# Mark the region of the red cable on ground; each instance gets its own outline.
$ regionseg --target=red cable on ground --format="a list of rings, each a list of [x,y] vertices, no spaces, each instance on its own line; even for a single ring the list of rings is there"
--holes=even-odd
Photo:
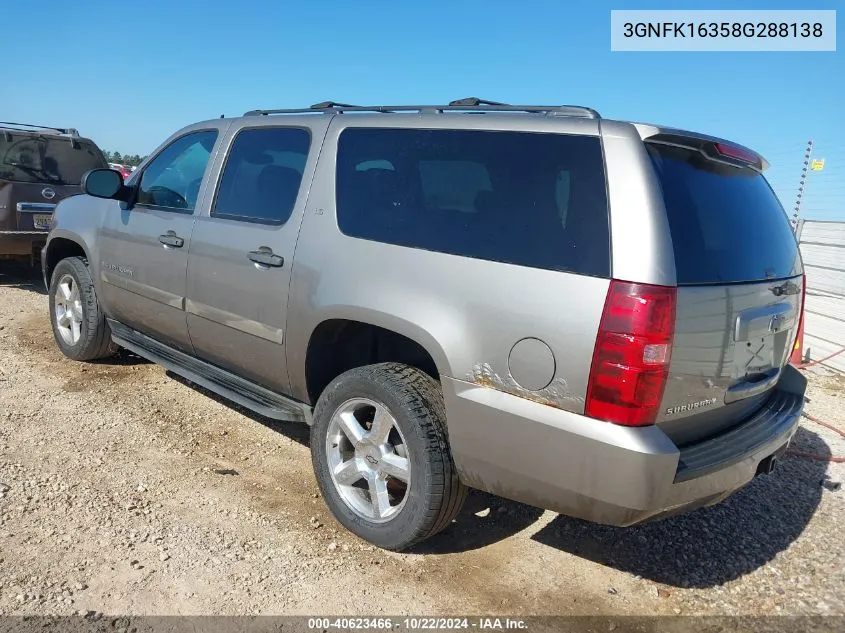
[[[798,365],[798,369],[805,369],[821,363],[842,353],[845,352],[845,348],[843,348],[823,358],[808,362],[802,363]]]
[[[785,454],[789,455],[817,461],[823,461],[835,463],[845,463],[845,457],[828,456],[792,450],[788,450]]]
[[[845,437],[845,431],[841,430],[837,427],[823,421],[805,412],[802,412],[803,417],[804,417],[839,434],[840,436]]]
[[[788,450],[786,454],[807,459],[837,463],[845,463],[845,457],[829,456],[793,450]],[[840,429],[813,416],[803,411],[802,416],[820,425],[833,431],[843,437],[845,437],[845,432]]]

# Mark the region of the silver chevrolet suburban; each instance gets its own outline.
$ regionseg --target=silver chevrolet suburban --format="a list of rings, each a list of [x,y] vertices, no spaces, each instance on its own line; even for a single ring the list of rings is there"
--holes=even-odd
[[[56,208],[42,261],[55,340],[66,357],[82,361],[104,358],[124,347],[266,417],[310,424],[313,467],[325,501],[339,523],[382,549],[403,550],[450,525],[471,487],[595,522],[623,527],[718,502],[773,466],[797,428],[807,382],[788,362],[803,313],[804,276],[800,255],[786,215],[762,173],[768,164],[758,154],[733,142],[683,130],[605,119],[591,108],[572,106],[514,106],[468,98],[445,105],[360,107],[329,102],[298,110],[264,110],[192,124],[169,137],[125,183],[118,172],[100,168],[86,173],[83,194],[64,200]]]

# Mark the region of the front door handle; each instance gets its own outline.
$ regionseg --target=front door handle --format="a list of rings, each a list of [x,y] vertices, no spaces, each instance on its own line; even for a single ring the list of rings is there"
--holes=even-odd
[[[247,255],[248,259],[263,267],[282,267],[284,263],[284,257],[275,254],[270,250],[262,247],[261,249],[249,252]]]
[[[161,244],[165,246],[165,248],[169,247],[176,248],[181,248],[184,244],[184,239],[176,235],[174,231],[170,230],[166,234],[160,235],[158,239]]]

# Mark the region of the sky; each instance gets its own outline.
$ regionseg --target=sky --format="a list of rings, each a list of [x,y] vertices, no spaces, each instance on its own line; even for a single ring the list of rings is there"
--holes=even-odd
[[[441,103],[468,96],[513,103],[590,105],[607,118],[650,122],[713,134],[745,144],[763,154],[772,164],[767,176],[789,214],[794,208],[807,141],[814,140],[813,158],[825,158],[824,170],[810,173],[802,203],[802,218],[845,220],[845,60],[840,43],[837,52],[610,52],[610,9],[837,9],[838,27],[845,12],[845,0],[786,2],[781,0],[617,2],[558,0],[464,2],[437,0],[422,2],[292,2],[285,0],[226,2],[219,0],[146,0],[134,3],[96,0],[74,3],[63,0],[0,0],[3,34],[0,38],[0,120],[74,127],[109,151],[145,155],[181,126],[222,115],[234,116],[255,108],[301,107],[326,100],[367,105]]]

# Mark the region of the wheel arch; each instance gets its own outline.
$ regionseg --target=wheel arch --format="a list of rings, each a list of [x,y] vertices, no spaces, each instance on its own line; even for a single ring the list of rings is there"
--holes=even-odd
[[[337,375],[355,367],[382,362],[398,362],[416,367],[436,379],[443,375],[451,375],[450,364],[445,351],[434,336],[419,324],[391,315],[354,310],[324,316],[310,331],[307,342],[304,346],[300,372],[291,376],[295,395],[314,405],[321,392]]]
[[[90,262],[90,254],[81,237],[74,233],[66,231],[54,230],[44,248],[44,253],[42,257],[42,270],[45,286],[49,289],[52,274],[57,264],[64,258],[78,256],[83,257]],[[96,278],[94,280],[96,287]]]

